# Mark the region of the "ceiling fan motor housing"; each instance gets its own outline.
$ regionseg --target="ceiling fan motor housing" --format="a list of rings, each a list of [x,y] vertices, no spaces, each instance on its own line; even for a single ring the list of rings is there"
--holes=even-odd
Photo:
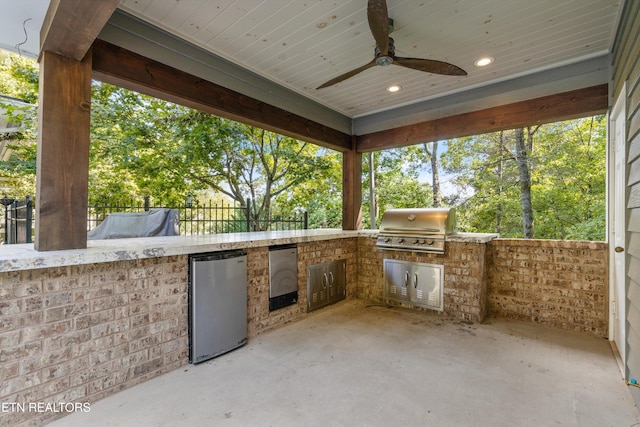
[[[388,55],[382,55],[378,46],[376,46],[375,51],[375,60],[376,64],[382,66],[386,66],[392,64],[394,60],[395,53],[394,42],[393,38],[389,37],[389,42]]]

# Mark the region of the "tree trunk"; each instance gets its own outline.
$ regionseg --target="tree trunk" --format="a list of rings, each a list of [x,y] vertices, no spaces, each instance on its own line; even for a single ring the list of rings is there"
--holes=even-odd
[[[498,177],[498,202],[496,208],[496,233],[501,234],[501,223],[503,215],[503,205],[502,201],[503,185],[503,176],[505,145],[505,138],[504,131],[500,131],[499,136],[499,150],[498,171],[497,169]]]
[[[534,224],[532,204],[531,193],[531,173],[529,165],[529,159],[532,146],[532,140],[534,131],[527,129],[528,141],[525,140],[524,128],[515,129],[516,149],[516,160],[519,172],[521,193],[521,200],[523,227],[523,238],[531,240],[534,236]]]
[[[438,151],[438,141],[432,142],[433,148],[431,152],[428,147],[428,143],[423,144],[425,151],[430,158],[432,171],[432,178],[433,200],[433,207],[440,207],[442,204],[442,197],[440,185],[438,163],[437,153]]]
[[[377,229],[377,211],[376,194],[375,175],[374,156],[374,152],[369,152],[369,172],[370,184],[369,189],[370,221],[370,229]]]

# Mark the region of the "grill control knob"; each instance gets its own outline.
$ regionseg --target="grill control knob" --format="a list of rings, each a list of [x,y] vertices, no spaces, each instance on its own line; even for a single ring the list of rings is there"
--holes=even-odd
[[[428,245],[432,245],[434,244],[434,240],[430,239],[428,239],[427,241],[426,239],[426,244]]]
[[[414,239],[412,243],[413,244],[418,244],[419,242],[419,240],[418,239]]]
[[[403,243],[404,242],[404,238],[400,238],[398,241],[398,243]]]
[[[384,242],[387,243],[389,243],[392,239],[388,237],[386,237],[385,239],[384,237]]]

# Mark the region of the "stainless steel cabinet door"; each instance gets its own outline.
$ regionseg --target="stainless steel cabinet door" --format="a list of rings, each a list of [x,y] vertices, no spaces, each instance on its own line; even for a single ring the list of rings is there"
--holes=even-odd
[[[412,304],[441,311],[443,310],[443,266],[439,265],[421,264],[414,264],[411,270],[410,277],[411,283],[409,295]]]
[[[411,263],[403,261],[384,259],[383,269],[384,267],[384,297],[387,299],[398,302],[405,303],[409,302],[409,291],[411,271]]]
[[[323,264],[316,264],[318,265],[309,266],[307,270],[307,310],[310,311],[321,307],[328,304],[328,277],[325,265]]]
[[[326,264],[328,282],[328,286],[329,296],[328,294],[329,303],[333,303],[342,300],[346,298],[346,260],[341,260],[332,262]]]
[[[307,268],[307,311],[311,311],[346,298],[346,260],[338,260],[330,262],[312,265]]]
[[[384,272],[384,298],[388,300],[432,309],[442,311],[443,309],[443,289],[444,267],[441,265],[418,263],[396,260],[385,259],[383,264]]]

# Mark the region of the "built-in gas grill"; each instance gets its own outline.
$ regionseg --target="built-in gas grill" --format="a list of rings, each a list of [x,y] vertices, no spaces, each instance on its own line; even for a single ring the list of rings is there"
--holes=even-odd
[[[377,240],[377,247],[381,249],[403,250],[408,251],[440,253],[445,253],[445,237],[456,232],[455,208],[420,208],[418,209],[389,209],[383,215]]]

